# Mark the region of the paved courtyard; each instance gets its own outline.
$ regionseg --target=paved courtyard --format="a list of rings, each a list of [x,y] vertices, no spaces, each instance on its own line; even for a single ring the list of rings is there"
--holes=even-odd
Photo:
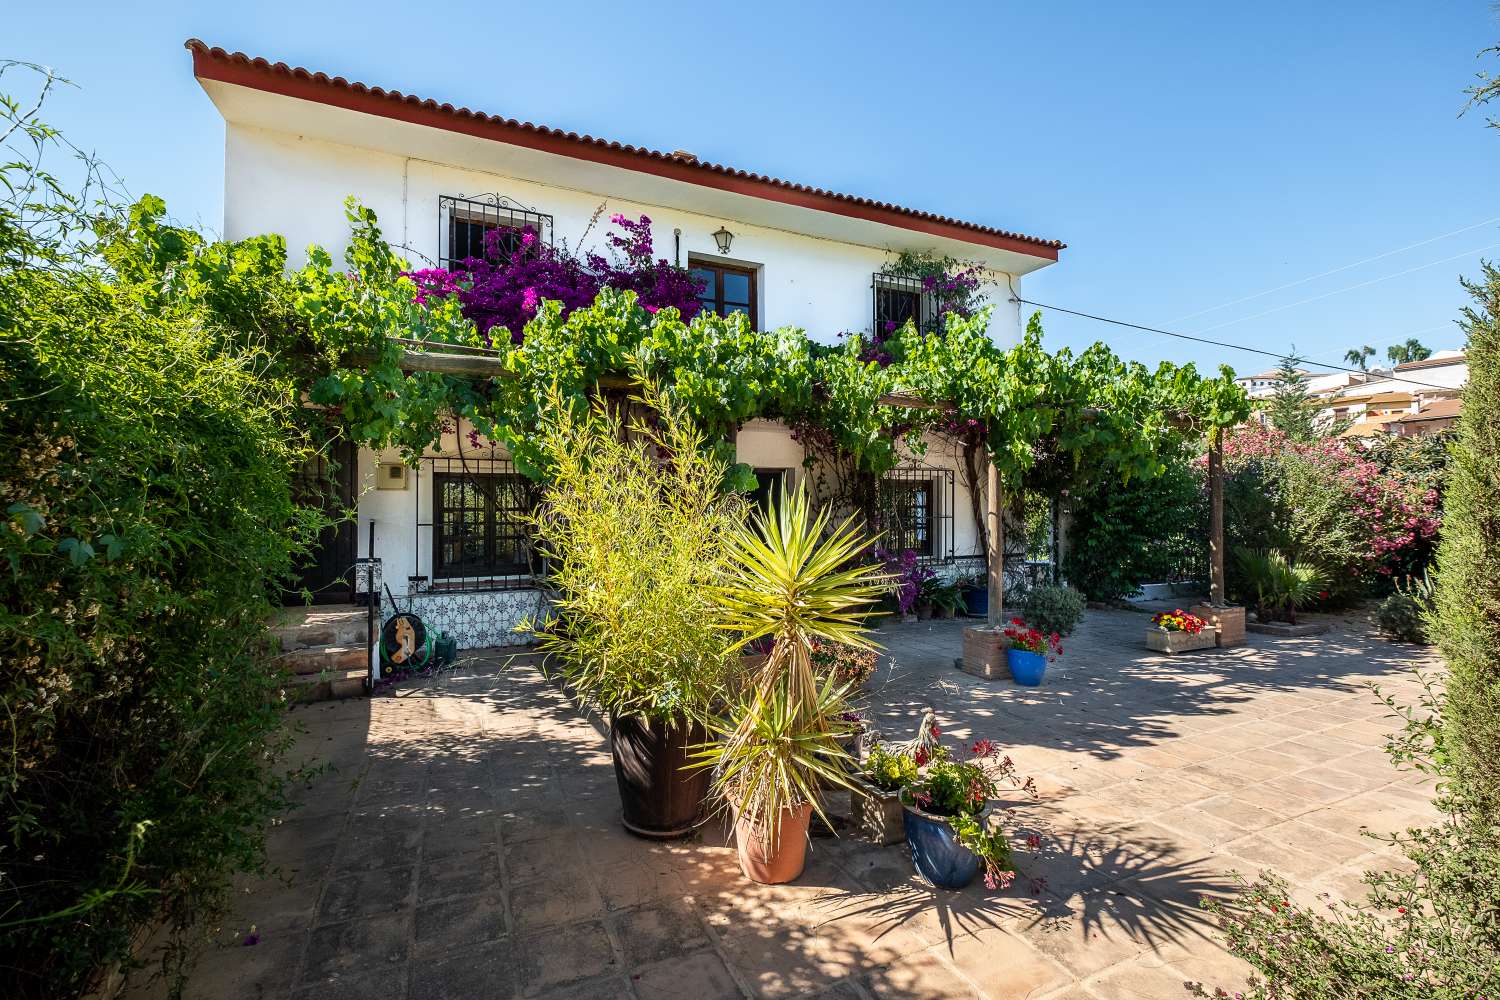
[[[623,832],[606,737],[533,667],[498,654],[470,658],[452,675],[402,688],[398,696],[305,706],[294,715],[305,728],[298,753],[331,764],[270,838],[277,877],[243,885],[234,915],[188,985],[190,997],[564,998],[881,997],[1177,998],[1186,979],[1233,986],[1244,971],[1222,950],[1197,901],[1228,889],[1228,870],[1276,869],[1305,897],[1356,892],[1361,871],[1395,859],[1360,829],[1388,832],[1428,818],[1427,788],[1392,769],[1380,747],[1393,724],[1367,682],[1409,697],[1420,652],[1380,641],[1354,620],[1310,641],[1251,636],[1248,647],[1164,657],[1143,649],[1143,614],[1092,610],[1040,690],[966,676],[953,668],[963,621],[891,625],[879,633],[889,652],[871,688],[869,709],[884,732],[905,739],[930,705],[954,739],[990,738],[1003,745],[1041,794],[1018,805],[1017,828],[1044,836],[1041,854],[1019,856],[1024,877],[1006,892],[933,890],[914,877],[903,846],[871,847],[847,837],[814,839],[805,875],[793,886],[761,887],[744,880],[717,824],[689,843],[651,844]],[[253,924],[260,943],[241,945]]]

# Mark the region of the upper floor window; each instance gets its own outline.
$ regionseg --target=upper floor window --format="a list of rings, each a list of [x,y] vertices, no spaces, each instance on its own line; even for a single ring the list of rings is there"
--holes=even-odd
[[[689,262],[690,272],[699,286],[698,301],[704,310],[722,316],[727,316],[733,313],[743,313],[748,317],[751,327],[758,329],[756,301],[756,271],[749,269],[693,259]]]
[[[885,334],[895,331],[909,321],[915,324],[919,330],[925,330],[933,321],[932,295],[924,290],[920,279],[876,273],[873,280],[874,297],[873,332],[877,334]]]
[[[521,206],[504,196],[489,195],[478,198],[466,198],[459,196],[442,196],[439,200],[439,264],[446,269],[463,269],[463,260],[487,256],[488,241],[493,238],[498,256],[507,256],[519,248],[524,230],[529,227],[536,233],[539,240],[548,244],[552,243],[553,217]]]

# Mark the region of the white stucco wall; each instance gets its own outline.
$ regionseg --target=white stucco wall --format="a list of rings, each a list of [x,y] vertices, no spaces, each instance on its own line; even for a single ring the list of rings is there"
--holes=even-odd
[[[554,216],[554,241],[604,252],[609,215],[650,216],[657,257],[674,257],[674,227],[682,231],[679,263],[686,265],[692,255],[758,269],[759,325],[765,329],[796,325],[820,342],[833,343],[840,332],[868,332],[872,317],[871,275],[891,258],[885,250],[735,222],[729,227],[735,236],[729,257],[719,254],[711,234],[723,224],[720,218],[610,197],[609,192],[583,192],[232,123],[226,123],[225,237],[233,240],[272,231],[286,237],[293,268],[303,263],[308,244],[321,244],[339,260],[349,237],[342,203],[351,193],[376,212],[385,236],[420,267],[440,257],[438,203],[440,196],[504,195],[530,209]],[[1021,333],[1020,308],[1007,302],[1010,293],[1004,275],[993,273],[985,294],[996,304],[989,333],[1000,344],[1016,343]],[[606,208],[585,242],[581,242],[599,205]]]

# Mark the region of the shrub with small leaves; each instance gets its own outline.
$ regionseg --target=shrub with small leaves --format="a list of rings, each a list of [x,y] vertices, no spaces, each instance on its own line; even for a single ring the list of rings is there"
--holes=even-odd
[[[1389,595],[1378,607],[1375,613],[1377,623],[1382,633],[1396,641],[1412,643],[1427,643],[1427,632],[1423,609],[1419,601],[1410,594],[1400,592]]]
[[[1035,628],[1045,633],[1057,633],[1062,636],[1071,635],[1083,617],[1086,599],[1082,593],[1069,587],[1044,585],[1031,588],[1023,596],[1020,603],[1021,614],[1025,621]]]

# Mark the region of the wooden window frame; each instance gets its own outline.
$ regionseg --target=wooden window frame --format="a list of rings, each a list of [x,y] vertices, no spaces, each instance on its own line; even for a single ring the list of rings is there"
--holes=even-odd
[[[716,272],[718,276],[716,280],[716,294],[714,298],[714,312],[721,316],[725,315],[724,289],[723,274],[728,273],[747,276],[749,283],[748,319],[752,329],[759,330],[758,311],[758,268],[716,261],[702,257],[690,256],[687,265],[689,272],[695,269],[710,270]],[[705,305],[700,297],[700,305]]]

